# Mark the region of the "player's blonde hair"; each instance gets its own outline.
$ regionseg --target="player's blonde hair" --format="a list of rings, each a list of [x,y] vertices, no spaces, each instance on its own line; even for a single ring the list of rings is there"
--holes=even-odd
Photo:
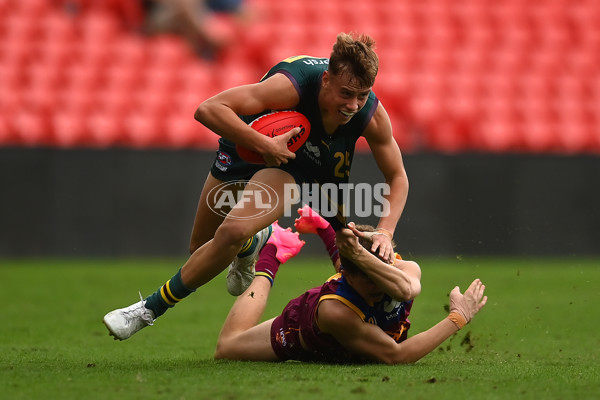
[[[374,50],[375,46],[375,40],[368,35],[364,34],[346,33],[339,33],[330,56],[329,65],[328,69],[337,76],[345,72],[352,74],[360,83],[366,87],[373,87],[378,70],[379,59]]]

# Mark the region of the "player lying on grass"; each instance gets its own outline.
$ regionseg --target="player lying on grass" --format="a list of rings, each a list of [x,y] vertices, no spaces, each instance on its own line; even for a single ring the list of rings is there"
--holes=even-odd
[[[479,279],[474,280],[463,295],[457,286],[450,292],[450,314],[431,328],[407,339],[410,323],[407,319],[414,299],[420,292],[420,268],[415,262],[402,260],[398,255],[392,265],[382,261],[369,250],[372,246],[373,228],[368,226],[358,227],[351,223],[337,234],[341,265],[339,273],[331,277],[323,286],[311,289],[302,295],[290,301],[279,316],[258,324],[264,311],[273,282],[279,266],[298,253],[303,243],[291,229],[284,230],[275,223],[272,235],[261,252],[256,268],[256,276],[250,287],[235,302],[224,324],[218,340],[215,358],[220,359],[267,361],[293,360],[331,362],[378,362],[391,364],[415,362],[432,351],[449,337],[467,324],[486,303],[488,297],[483,295],[485,287]]]

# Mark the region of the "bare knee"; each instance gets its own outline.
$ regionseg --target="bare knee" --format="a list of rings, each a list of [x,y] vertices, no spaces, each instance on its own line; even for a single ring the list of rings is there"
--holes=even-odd
[[[228,244],[240,247],[244,244],[244,242],[255,234],[259,230],[252,227],[251,224],[245,223],[240,223],[240,221],[228,221],[226,220],[217,230],[215,234],[214,240],[222,245],[226,245]]]
[[[191,241],[189,247],[189,253],[192,254],[201,246],[198,242]]]
[[[213,234],[215,240],[222,245],[225,245],[229,244],[242,246],[246,240],[254,235],[255,232],[236,222],[230,223],[223,222]],[[211,239],[206,240],[192,235],[189,246],[189,251],[191,255]]]
[[[208,241],[204,240],[196,240],[193,238],[190,240],[189,249],[190,254],[192,254],[201,247]]]

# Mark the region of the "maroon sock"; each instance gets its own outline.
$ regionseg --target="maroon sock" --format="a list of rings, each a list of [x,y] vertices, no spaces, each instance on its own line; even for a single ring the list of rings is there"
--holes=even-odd
[[[317,229],[317,233],[323,242],[328,252],[332,262],[334,265],[339,258],[339,252],[337,247],[335,243],[335,239],[336,235],[334,230],[330,225],[324,229]]]
[[[258,260],[255,266],[255,276],[263,276],[270,280],[271,286],[273,285],[275,276],[281,263],[279,261],[276,257],[277,252],[277,248],[274,244],[267,243],[260,252]]]

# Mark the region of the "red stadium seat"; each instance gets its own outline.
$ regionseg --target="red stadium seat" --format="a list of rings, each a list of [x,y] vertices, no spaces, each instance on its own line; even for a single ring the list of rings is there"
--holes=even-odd
[[[378,19],[382,25],[391,28],[395,27],[400,28],[403,26],[416,26],[418,21],[418,16],[414,6],[414,2],[394,1],[385,1],[387,2],[382,2],[381,7],[376,7],[378,15]],[[338,1],[340,7],[344,7],[343,1]],[[368,2],[364,2],[372,6],[376,3]]]
[[[37,57],[36,48],[30,44],[32,43],[26,39],[18,38],[2,38],[5,40],[0,40],[0,64],[11,64],[19,67],[30,62]]]
[[[422,92],[424,93],[411,95],[410,106],[411,116],[423,124],[428,124],[446,116],[448,112],[447,105],[442,94],[428,93]]]
[[[454,116],[460,119],[471,119],[477,117],[482,111],[483,105],[481,99],[483,92],[483,88],[480,81],[476,77],[458,76],[451,77],[448,81],[449,83],[448,93],[446,97],[446,102],[449,113]]]
[[[91,69],[100,71],[107,65],[113,62],[114,58],[113,48],[110,41],[104,42],[99,42],[80,40],[73,44],[74,51],[78,53],[78,62]]]
[[[184,119],[193,119],[196,109],[200,103],[211,96],[211,93],[206,93],[202,91],[196,91],[187,89],[177,93],[173,99],[173,103],[171,108],[171,112],[180,116],[185,116]]]
[[[486,151],[497,152],[509,152],[520,151],[524,149],[521,133],[521,126],[515,120],[509,119],[494,119],[493,118],[483,120],[475,126],[473,137],[473,146],[475,150],[486,152]]]
[[[559,125],[556,119],[552,118],[543,119],[539,118],[527,118],[527,115],[524,120],[522,134],[524,146],[528,152],[539,153],[557,152],[561,150],[559,139]]]
[[[165,118],[165,125],[166,137],[168,141],[168,146],[177,148],[192,147],[211,149],[217,149],[218,136],[213,132],[209,130],[193,118],[193,114],[182,112],[176,112],[169,115]]]
[[[143,11],[141,2],[137,1],[107,0],[61,0],[67,3],[73,8],[82,13],[103,13],[111,15],[119,24],[127,27],[130,29],[139,29],[143,18]]]
[[[428,139],[428,148],[444,153],[457,153],[472,150],[472,121],[468,121],[461,119],[450,117],[441,121],[441,119],[433,124],[431,132]]]
[[[368,144],[365,138],[364,137],[360,137],[357,141],[356,143],[355,150],[358,151],[369,151],[370,149]]]
[[[26,84],[26,71],[24,70],[19,62],[4,61],[0,61],[0,90],[3,96],[10,97],[12,92],[19,90]]]
[[[4,86],[0,84],[0,113],[4,114],[8,119],[17,110],[19,110],[27,105],[26,99],[25,92],[21,87],[12,87]]]
[[[149,53],[150,43],[141,36],[137,35],[122,35],[116,43],[111,44],[112,48],[112,53],[114,57],[112,64],[117,65],[121,65],[126,67],[130,67],[139,72],[139,70],[144,68],[149,61]]]
[[[162,35],[161,35],[147,39],[148,43],[147,52],[148,50],[148,61],[149,63],[162,66],[166,68],[181,68],[194,57],[190,47],[180,36]]]
[[[559,128],[558,143],[561,149],[570,154],[587,152],[591,149],[596,147],[594,132],[595,124],[597,120],[595,106],[594,102],[586,98],[574,96],[562,97],[557,96],[554,100]]]
[[[418,120],[425,123],[429,123],[439,118],[445,118],[447,111],[447,105],[445,99],[447,95],[447,83],[443,76],[433,71],[422,70],[419,74],[413,75],[413,80],[409,98],[412,116]]]
[[[12,11],[18,15],[23,17],[27,17],[33,20],[42,17],[49,11],[52,6],[50,1],[44,0],[24,0],[12,3]]]
[[[142,72],[138,71],[138,75],[141,75],[143,88],[150,91],[156,91],[160,92],[169,91],[174,91],[180,89],[181,83],[176,73],[173,73],[173,68],[159,65],[155,66],[149,65]]]
[[[132,111],[135,112],[151,114],[160,117],[167,115],[174,107],[174,102],[173,98],[177,95],[175,91],[163,90],[155,90],[151,88],[143,88],[135,92],[132,97],[133,97]]]
[[[39,110],[22,108],[11,114],[11,118],[13,122],[13,126],[17,135],[17,143],[28,146],[36,146],[52,144],[52,126],[47,113]]]
[[[55,106],[56,100],[56,95],[54,91],[49,89],[37,86],[24,87],[21,92],[22,96],[21,100],[23,107],[30,108],[37,110],[40,112],[51,112]]]
[[[181,73],[176,74],[176,76],[180,81],[181,87],[195,87],[204,86],[214,80],[212,75],[219,66],[207,61],[199,59],[194,59],[186,63],[181,69]]]
[[[257,81],[271,65],[290,55],[307,54],[327,57],[337,34],[342,31],[365,31],[375,37],[381,64],[375,90],[394,122],[394,135],[405,150],[422,148],[412,126],[425,130],[423,144],[436,151],[514,151],[579,153],[594,148],[600,153],[596,104],[600,104],[600,3],[596,1],[573,2],[566,0],[543,2],[516,0],[490,3],[478,0],[451,3],[444,0],[367,2],[358,0],[326,0],[318,2],[249,0],[259,11],[256,24],[241,35],[219,20],[214,27],[236,38],[236,44],[213,61],[200,60],[182,37],[167,35],[149,38],[135,33],[142,19],[138,2],[75,0],[67,2],[81,13],[66,14],[63,1],[29,0],[9,3],[0,1],[0,113],[0,143],[6,140],[31,145],[49,144],[55,139],[58,146],[213,146],[215,135],[193,120],[193,112],[201,101],[228,87]],[[83,124],[90,132],[86,139]]]
[[[213,75],[215,81],[220,85],[221,91],[229,87],[237,86],[247,84],[255,83],[261,78],[264,71],[258,71],[246,65],[241,65],[235,62],[231,62],[214,69]]]
[[[123,90],[117,87],[110,86],[105,88],[105,90],[99,90],[93,93],[87,93],[96,103],[96,108],[104,112],[110,113],[122,118],[128,113],[135,109],[137,105],[137,91]]]
[[[58,68],[61,70],[65,70],[69,64],[75,62],[78,58],[78,54],[74,45],[75,41],[57,40],[46,38],[38,47],[36,53],[37,58],[36,63],[40,65],[47,66],[50,68]]]
[[[123,125],[125,129],[125,138],[127,145],[136,148],[159,147],[165,147],[168,143],[164,126],[164,121],[162,117],[152,113],[136,111],[126,115],[123,121]]]
[[[87,64],[76,62],[68,65],[65,71],[66,81],[66,86],[72,87],[74,90],[78,90],[89,93],[92,93],[100,88],[104,83],[102,75],[101,66],[91,63]]]
[[[598,151],[600,143],[595,136],[594,130],[595,126],[591,124],[570,121],[567,123],[563,122],[558,127],[559,134],[558,143],[560,151],[570,154],[579,154]]]
[[[86,43],[98,45],[111,45],[112,41],[118,37],[122,30],[122,29],[116,16],[110,12],[95,10],[89,10],[81,15],[79,22],[79,25],[82,31],[82,38]]]
[[[11,41],[14,40],[21,41],[25,43],[33,43],[40,36],[41,32],[40,25],[36,19],[25,15],[13,12],[3,17],[2,23],[4,27],[4,35],[3,40],[7,40]]]
[[[87,116],[87,129],[89,130],[90,140],[93,147],[101,147],[122,146],[127,145],[126,130],[124,126],[124,120],[121,115],[103,110],[95,110]]]
[[[16,133],[10,123],[11,117],[2,111],[2,109],[0,106],[0,146],[9,146],[17,144],[17,137]]]
[[[53,133],[53,144],[60,147],[65,147],[88,146],[92,143],[86,121],[87,116],[81,113],[61,110],[57,110],[52,114]]]
[[[145,81],[145,69],[140,70],[138,66],[131,64],[132,65],[117,63],[113,63],[105,68],[104,74],[105,78],[105,88],[114,91],[133,91],[141,87]]]
[[[461,25],[463,32],[465,46],[457,46],[456,51],[460,52],[462,48],[467,48],[474,49],[479,55],[484,55],[490,51],[494,46],[498,44],[501,32],[494,27],[485,17],[479,17],[477,18],[469,18]]]
[[[335,12],[341,16],[341,23],[342,31],[348,32],[354,30],[360,32],[369,32],[369,34],[375,38],[377,38],[376,33],[365,28],[377,19],[377,13],[376,9],[371,2],[360,0],[348,0],[343,2],[341,7],[337,8]],[[328,16],[332,14],[324,14]]]
[[[393,132],[393,136],[401,150],[408,153],[413,152],[422,148],[421,138],[417,137],[414,127],[403,114],[391,114],[390,116]]]
[[[524,72],[513,78],[517,83],[520,90],[520,97],[528,98],[536,100],[540,100],[549,99],[553,94],[553,84],[551,76],[540,74],[534,71],[524,71]]]
[[[56,64],[50,64],[32,63],[27,66],[26,71],[28,87],[29,86],[39,91],[55,91],[64,86],[65,83],[64,78],[63,69]]]
[[[45,45],[71,43],[78,38],[78,32],[76,20],[65,13],[57,9],[53,9],[46,13],[39,21],[43,35],[42,35],[45,40]]]
[[[587,51],[584,49],[574,49],[569,53],[569,57],[563,59],[563,64],[572,75],[584,78],[591,77],[599,75],[600,69],[598,68],[600,64],[600,57],[598,53],[594,51]]]

